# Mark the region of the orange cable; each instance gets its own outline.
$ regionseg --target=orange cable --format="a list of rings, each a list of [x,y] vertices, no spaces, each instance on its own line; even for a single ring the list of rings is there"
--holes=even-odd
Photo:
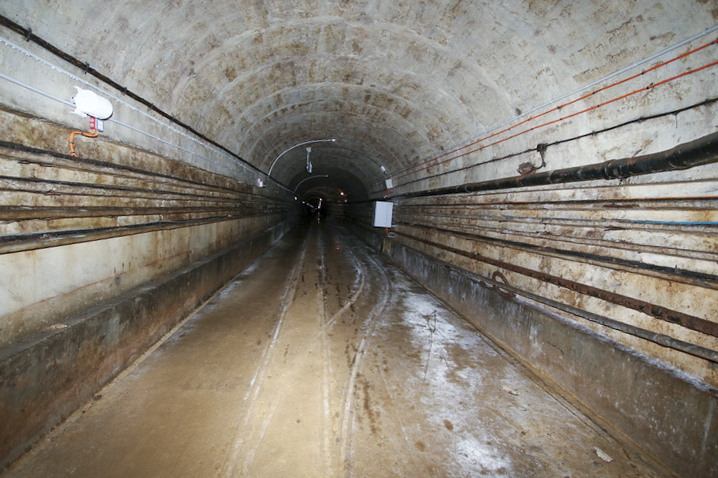
[[[690,69],[680,74],[628,93],[569,115],[544,123],[540,124],[524,130],[500,140],[479,147],[437,163],[437,166],[473,153],[503,142],[529,132],[573,117],[593,110],[644,91],[646,91],[688,75],[698,72],[718,64],[718,60],[695,69]],[[549,111],[528,119],[511,127],[476,141],[468,145],[443,154],[422,163],[406,169],[400,174],[393,176],[395,178],[403,177],[411,173],[410,169],[416,168],[439,158],[473,145],[514,128],[532,119],[542,116],[547,113],[564,107],[586,97],[615,85],[610,85],[578,99]],[[630,78],[631,79],[644,74],[642,73]],[[617,83],[618,84],[629,80],[629,78]],[[718,43],[717,40],[707,45]]]
[[[74,147],[74,138],[75,134],[80,134],[87,137],[96,137],[99,135],[99,131],[95,130],[94,131],[93,133],[88,133],[80,131],[74,131],[70,134],[69,147],[70,145],[71,156],[76,157],[78,156],[75,152]]]
[[[712,45],[718,44],[718,39],[716,39],[664,62],[658,64],[632,76],[605,86],[571,101],[555,107],[542,113],[527,118],[522,121],[500,131],[473,141],[465,145],[451,150],[400,171],[395,177],[402,177],[408,174],[411,174],[407,172],[415,169],[446,156],[462,150],[515,128],[535,119],[555,111],[558,111],[565,107],[592,96],[596,94],[632,80],[676,61],[687,57]],[[466,153],[469,154],[484,148],[479,148]],[[462,154],[451,159],[457,159],[467,154]],[[443,164],[447,161],[443,161],[436,164]],[[507,139],[517,136],[515,135]],[[532,131],[530,129],[525,131]]]

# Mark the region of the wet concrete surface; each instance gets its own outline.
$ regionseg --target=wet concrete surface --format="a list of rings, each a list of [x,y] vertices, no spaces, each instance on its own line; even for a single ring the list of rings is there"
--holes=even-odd
[[[297,229],[235,279],[201,309],[9,469],[2,477],[285,477],[492,476],[519,477],[656,477],[668,475],[616,440],[441,303],[391,265],[339,228],[317,224]]]

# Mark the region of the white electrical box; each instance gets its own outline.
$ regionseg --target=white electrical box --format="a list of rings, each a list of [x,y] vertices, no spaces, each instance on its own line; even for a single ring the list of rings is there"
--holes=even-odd
[[[388,228],[392,227],[393,203],[390,202],[380,201],[375,202],[374,223],[374,227],[381,227]]]

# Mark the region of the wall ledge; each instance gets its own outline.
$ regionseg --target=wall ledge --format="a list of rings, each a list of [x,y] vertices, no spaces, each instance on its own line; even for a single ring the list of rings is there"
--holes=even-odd
[[[718,394],[715,390],[592,331],[550,312],[542,307],[503,297],[500,290],[491,290],[479,284],[483,279],[456,267],[390,240],[389,245],[371,230],[353,228],[355,232],[374,247],[385,252],[397,266],[460,314],[510,354],[544,379],[562,395],[576,404],[616,437],[645,452],[646,458],[665,467],[677,476],[718,477]]]
[[[58,325],[31,335],[0,350],[0,470],[6,467],[34,445],[41,438],[89,399],[170,330],[263,253],[286,232],[288,225],[283,224],[240,241],[220,252],[198,261],[163,278],[135,288],[68,318]]]

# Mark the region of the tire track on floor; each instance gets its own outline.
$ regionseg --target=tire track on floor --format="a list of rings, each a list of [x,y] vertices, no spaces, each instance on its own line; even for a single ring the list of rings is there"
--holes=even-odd
[[[353,400],[357,377],[361,369],[364,357],[377,322],[376,318],[383,313],[392,294],[391,284],[384,269],[361,245],[357,250],[361,250],[367,261],[372,263],[377,274],[382,279],[383,285],[380,289],[380,295],[379,299],[372,309],[362,327],[361,339],[353,360],[347,384],[345,388],[342,424],[340,432],[341,460],[344,465],[344,473],[347,478],[352,477],[352,458],[353,454],[352,441],[352,436],[355,424],[355,415],[353,409],[354,404]]]
[[[275,348],[287,312],[294,300],[298,286],[300,273],[304,265],[308,246],[309,234],[304,239],[298,259],[291,271],[281,298],[279,312],[271,339],[263,351],[256,372],[250,383],[249,389],[244,398],[247,403],[243,418],[239,423],[235,431],[233,440],[227,450],[219,476],[232,477],[237,467],[237,462],[241,457],[243,474],[251,463],[255,452],[261,442],[279,403],[275,404],[272,410],[263,421],[262,429],[259,433],[255,430],[249,433],[249,437],[245,438],[242,432],[248,428],[249,423],[259,406],[257,398],[265,380],[271,355]],[[253,441],[251,448],[247,450]]]

